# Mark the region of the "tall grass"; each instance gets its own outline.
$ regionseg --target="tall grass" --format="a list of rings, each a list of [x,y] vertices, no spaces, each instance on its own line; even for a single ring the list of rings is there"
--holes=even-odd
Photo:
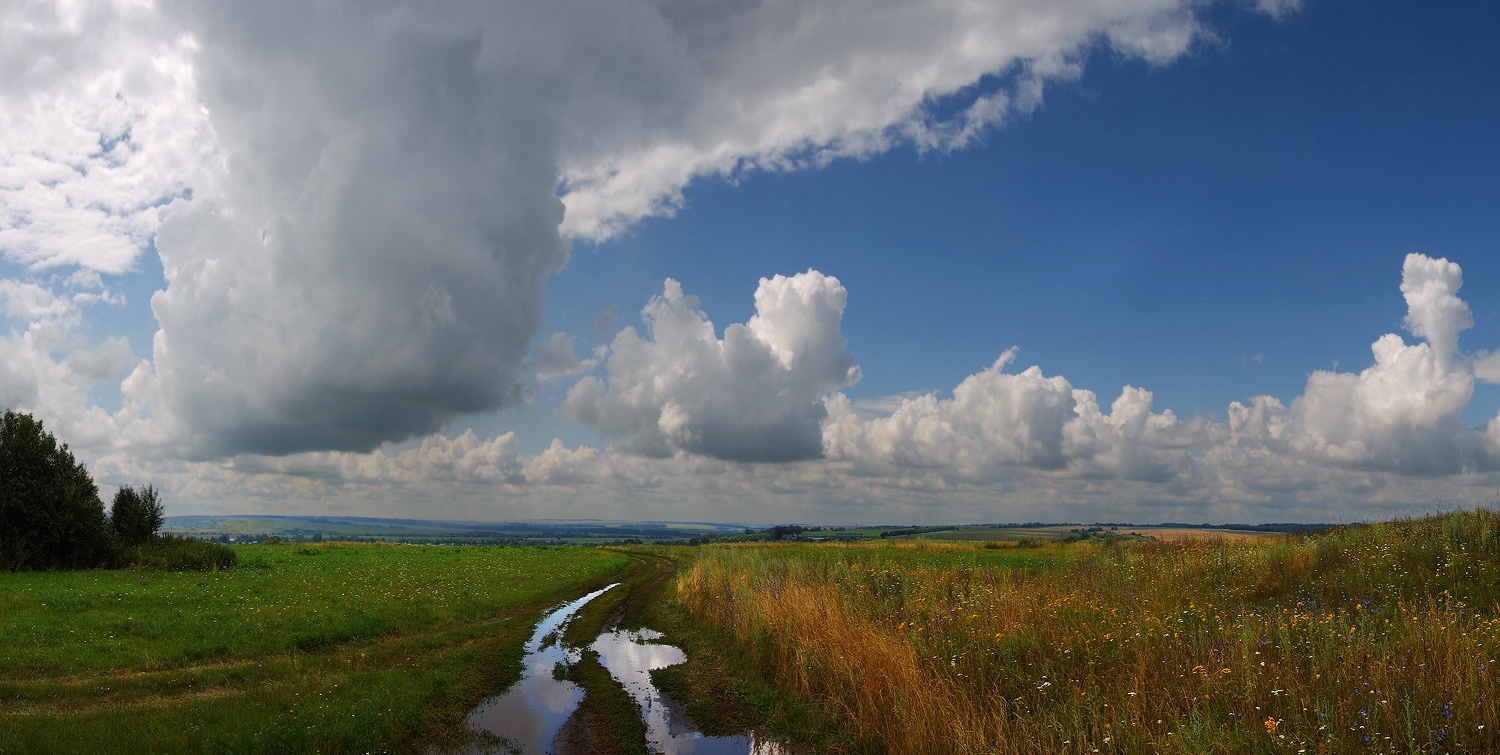
[[[705,550],[678,580],[678,596],[695,619],[727,630],[782,686],[845,714],[863,739],[902,753],[995,752],[1500,752],[1500,697],[1493,664],[1500,656],[1500,517],[1484,510],[1355,527],[1262,545],[1230,542],[1130,543],[1087,550],[1054,547],[1009,551],[1052,560],[1054,568],[986,567],[973,552],[954,549],[941,564],[921,549],[720,546]]]

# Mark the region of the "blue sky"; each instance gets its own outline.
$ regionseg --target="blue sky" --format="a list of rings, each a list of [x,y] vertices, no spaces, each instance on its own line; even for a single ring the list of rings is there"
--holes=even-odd
[[[1204,43],[1184,60],[1159,67],[1096,50],[1080,81],[1051,87],[1040,111],[990,132],[978,146],[943,154],[900,148],[867,161],[844,161],[817,171],[753,174],[735,183],[707,178],[688,188],[686,208],[674,217],[646,220],[625,238],[574,248],[575,263],[551,282],[549,326],[585,337],[604,308],[639,326],[638,310],[667,276],[679,279],[720,325],[749,318],[756,279],[813,268],[838,277],[851,292],[843,329],[866,377],[846,393],[857,398],[949,388],[1015,344],[1020,360],[1104,394],[1126,384],[1149,388],[1177,414],[1222,413],[1229,402],[1264,393],[1288,399],[1299,393],[1312,369],[1367,366],[1373,338],[1399,329],[1406,309],[1397,292],[1402,257],[1417,251],[1460,262],[1476,323],[1464,340],[1484,346],[1500,342],[1500,86],[1500,54],[1485,30],[1500,24],[1500,9],[1485,3],[1456,3],[1437,15],[1404,3],[1311,3],[1282,21],[1221,7],[1209,17],[1221,43]],[[1464,418],[1479,425],[1500,409],[1500,387],[1481,385]],[[563,438],[590,436],[563,425]]]
[[[1500,343],[1500,57],[1490,37],[1500,15],[1494,3],[1215,2],[1133,0],[1102,8],[883,3],[867,12],[830,0],[778,11],[775,2],[686,16],[645,1],[530,18],[545,33],[516,37],[513,12],[480,4],[437,13],[428,31],[394,32],[356,3],[331,5],[317,20],[247,4],[186,4],[169,12],[100,0],[76,18],[40,3],[28,28],[62,31],[4,41],[28,61],[0,90],[10,151],[0,150],[0,354],[0,403],[40,414],[89,458],[105,485],[157,481],[189,512],[284,511],[508,517],[555,514],[726,520],[1295,519],[1372,516],[1500,496],[1500,371],[1484,360]],[[568,340],[579,361],[547,373],[548,348]],[[1405,340],[1374,370],[1371,343],[1391,332]],[[788,35],[775,13],[801,14],[803,36]],[[1280,403],[1238,416],[1260,394]]]

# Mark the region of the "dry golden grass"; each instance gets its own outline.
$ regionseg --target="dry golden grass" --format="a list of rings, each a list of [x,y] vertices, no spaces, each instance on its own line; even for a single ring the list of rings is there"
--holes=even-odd
[[[789,690],[846,714],[865,743],[901,753],[1204,752],[1500,752],[1495,659],[1500,657],[1500,520],[1487,511],[1353,528],[1319,537],[1257,543],[1222,540],[1132,543],[1084,554],[1051,546],[1033,550],[1058,561],[1053,569],[989,567],[977,559],[984,551],[949,546],[711,547],[679,578],[678,595],[696,619],[725,629]]]
[[[1210,540],[1222,540],[1230,542],[1251,543],[1262,543],[1288,537],[1280,533],[1268,533],[1188,528],[1123,528],[1118,531],[1122,534],[1135,533],[1165,542],[1176,542]]]

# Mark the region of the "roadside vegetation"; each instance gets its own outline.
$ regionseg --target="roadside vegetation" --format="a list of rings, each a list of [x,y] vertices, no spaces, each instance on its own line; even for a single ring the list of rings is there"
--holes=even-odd
[[[240,546],[236,568],[214,572],[71,571],[0,574],[0,752],[399,752],[467,741],[462,718],[477,701],[504,688],[518,674],[521,647],[538,615],[556,600],[602,584],[629,563],[623,553],[579,548],[479,548],[357,545]]]
[[[1319,535],[1258,542],[1213,539],[1059,544],[1010,549],[941,543],[729,545],[700,548],[676,579],[677,597],[695,623],[718,631],[788,698],[813,700],[845,721],[858,747],[900,753],[1201,752],[1492,752],[1500,749],[1495,663],[1500,657],[1500,517],[1484,510],[1329,530]]]

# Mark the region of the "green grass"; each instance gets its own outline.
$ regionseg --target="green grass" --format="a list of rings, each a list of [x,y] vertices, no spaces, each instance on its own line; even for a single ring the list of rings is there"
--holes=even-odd
[[[463,712],[482,696],[496,692],[514,677],[531,621],[548,605],[602,582],[629,563],[623,553],[569,548],[481,548],[330,545],[238,547],[239,565],[230,571],[177,573],[114,571],[0,574],[0,739],[0,751],[159,752],[405,751],[415,742],[461,742]]]

